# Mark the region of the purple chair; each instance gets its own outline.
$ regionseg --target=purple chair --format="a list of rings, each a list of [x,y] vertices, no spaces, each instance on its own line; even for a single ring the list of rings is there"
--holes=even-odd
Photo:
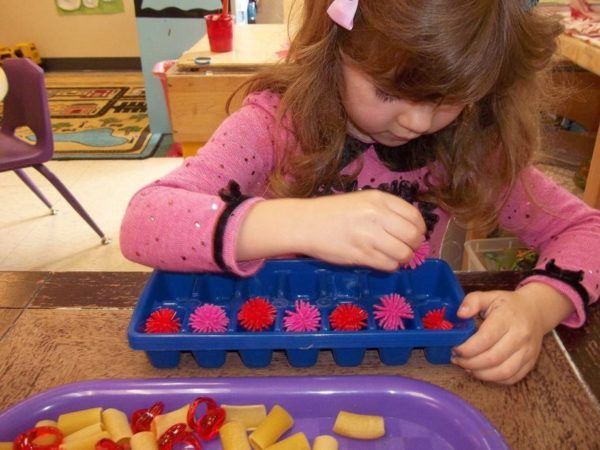
[[[112,242],[96,224],[72,194],[64,185],[44,164],[52,158],[54,150],[54,145],[43,70],[31,61],[24,58],[5,59],[2,66],[8,80],[8,92],[4,100],[3,115],[0,131],[0,172],[13,170],[19,177],[50,209],[52,214],[57,214],[56,210],[23,170],[27,167],[33,167],[52,183],[61,194],[77,212],[93,229],[102,239],[103,245]],[[22,126],[28,126],[36,136],[36,141],[34,145],[28,144],[15,136],[15,130]]]

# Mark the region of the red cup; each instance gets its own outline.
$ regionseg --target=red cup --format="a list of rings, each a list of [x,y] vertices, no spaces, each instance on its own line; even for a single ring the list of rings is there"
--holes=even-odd
[[[227,52],[232,51],[233,41],[233,15],[213,14],[205,15],[205,19],[211,52]]]

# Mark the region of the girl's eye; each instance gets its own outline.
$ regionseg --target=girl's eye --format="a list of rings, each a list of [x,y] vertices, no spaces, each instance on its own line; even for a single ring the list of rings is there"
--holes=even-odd
[[[375,89],[376,97],[380,100],[384,102],[390,102],[398,100],[398,98],[387,93],[376,87]]]

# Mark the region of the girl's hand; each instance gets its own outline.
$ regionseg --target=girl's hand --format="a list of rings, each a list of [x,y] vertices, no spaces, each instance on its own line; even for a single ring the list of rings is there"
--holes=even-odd
[[[366,190],[353,193],[321,197],[306,200],[299,238],[299,252],[334,264],[366,266],[385,271],[392,271],[411,260],[413,253],[425,239],[426,226],[418,209],[409,203],[394,195],[376,190]]]
[[[454,355],[452,362],[464,368],[475,377],[487,381],[492,381],[502,384],[514,384],[523,378],[534,368],[540,352],[544,335],[572,313],[574,308],[570,300],[548,285],[541,283],[531,283],[513,292],[505,291],[474,292],[467,295],[457,313],[460,318],[467,319],[481,313],[484,320],[478,331],[466,342],[454,349]]]
[[[242,223],[236,241],[236,259],[243,261],[294,254],[302,254],[336,264],[365,266],[390,272],[411,261],[414,252],[425,239],[426,226],[418,209],[397,196],[376,190],[366,190],[352,193],[305,199],[286,198],[261,201],[252,206]]]

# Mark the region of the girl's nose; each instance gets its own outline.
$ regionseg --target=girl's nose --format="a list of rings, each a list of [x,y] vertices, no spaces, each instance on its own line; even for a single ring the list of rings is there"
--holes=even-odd
[[[416,134],[421,135],[431,129],[436,105],[429,103],[412,103],[410,106],[397,116],[397,122],[404,128]]]

